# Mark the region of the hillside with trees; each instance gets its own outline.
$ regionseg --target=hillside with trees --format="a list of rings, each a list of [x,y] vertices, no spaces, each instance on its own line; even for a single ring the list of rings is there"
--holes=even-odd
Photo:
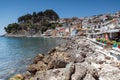
[[[53,10],[52,10],[48,9],[50,10],[45,10],[44,12],[42,11],[38,12],[34,12],[31,14],[26,14],[22,16],[21,15],[18,19],[18,22],[16,23],[9,24],[8,26],[4,28],[7,34],[12,34],[12,35],[16,34],[14,35],[20,34],[24,35],[24,34],[28,35],[32,35],[36,34],[40,32],[42,32],[42,33],[48,29],[54,29],[58,23],[56,22],[59,18],[58,14]],[[52,23],[53,22],[55,23]]]

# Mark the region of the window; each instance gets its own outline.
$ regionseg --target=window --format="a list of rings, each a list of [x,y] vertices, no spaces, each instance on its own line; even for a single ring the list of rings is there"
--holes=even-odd
[[[98,28],[100,28],[100,25],[98,25]]]
[[[96,26],[93,27],[96,28]]]

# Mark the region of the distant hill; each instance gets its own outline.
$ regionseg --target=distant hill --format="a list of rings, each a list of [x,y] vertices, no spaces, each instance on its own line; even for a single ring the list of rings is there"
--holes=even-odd
[[[34,12],[31,14],[26,14],[22,16],[21,16],[18,18],[18,22],[16,23],[12,23],[8,25],[8,26],[4,28],[7,34],[5,35],[24,35],[26,36],[29,35],[27,36],[31,35],[31,36],[36,34],[40,34],[42,31],[42,33],[48,29],[49,28],[54,29],[58,23],[56,21],[60,18],[59,17],[58,14],[53,10],[49,9],[47,10],[38,12]],[[51,21],[53,21],[57,23],[51,23]]]

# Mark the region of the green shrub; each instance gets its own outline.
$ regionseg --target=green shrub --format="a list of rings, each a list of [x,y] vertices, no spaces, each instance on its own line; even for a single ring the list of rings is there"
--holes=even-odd
[[[112,44],[118,43],[116,41],[112,41]]]
[[[120,42],[117,42],[118,45],[120,45]]]
[[[97,41],[100,41],[100,38],[96,38]]]

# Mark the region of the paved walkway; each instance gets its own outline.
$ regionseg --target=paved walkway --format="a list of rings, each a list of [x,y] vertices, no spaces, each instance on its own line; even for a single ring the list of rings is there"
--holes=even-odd
[[[98,52],[99,52],[106,55],[114,58],[114,60],[120,60],[120,49],[116,48],[114,48],[111,46],[112,47],[107,46],[107,45],[96,41],[95,39],[87,38],[87,40],[89,40],[91,44],[93,44]],[[105,47],[109,47],[110,48],[107,48]]]

